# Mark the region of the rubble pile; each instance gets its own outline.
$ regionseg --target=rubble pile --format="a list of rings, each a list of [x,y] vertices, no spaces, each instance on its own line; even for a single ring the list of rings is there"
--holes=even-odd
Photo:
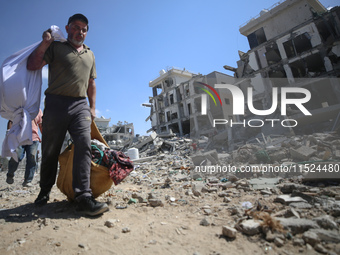
[[[340,218],[340,186],[309,186],[301,183],[298,178],[286,179],[279,178],[276,185],[269,185],[265,188],[256,189],[251,180],[238,178],[230,175],[221,180],[213,177],[196,181],[191,179],[189,170],[175,168],[169,171],[163,166],[149,163],[149,170],[146,165],[138,166],[131,176],[125,181],[139,185],[137,189],[116,194],[115,200],[117,209],[126,208],[131,205],[135,207],[163,207],[165,211],[172,207],[183,207],[183,211],[193,207],[196,207],[197,224],[206,227],[222,228],[220,236],[232,241],[245,235],[254,240],[259,240],[259,245],[264,251],[273,250],[284,247],[300,252],[309,252],[313,250],[323,254],[340,254],[340,234],[339,230]]]
[[[229,173],[231,165],[233,168],[233,173],[242,178],[265,177],[274,177],[278,176],[283,177],[299,176],[305,181],[319,181],[326,178],[329,180],[339,181],[340,164],[338,163],[340,159],[340,136],[336,133],[316,133],[312,135],[285,137],[287,136],[271,136],[265,137],[263,134],[261,139],[257,138],[253,141],[245,144],[234,146],[238,148],[229,152],[214,149],[212,150],[205,150],[212,147],[207,137],[202,137],[198,139],[179,138],[172,134],[160,136],[153,132],[150,136],[139,138],[131,147],[135,148],[139,150],[139,157],[133,160],[138,166],[145,167],[139,164],[147,161],[147,167],[161,167],[170,171],[183,167],[191,169],[191,177],[198,178],[202,178],[212,171],[202,171],[198,174],[196,170],[197,166],[209,166],[205,169],[216,167],[228,167]],[[220,172],[214,171],[214,175],[223,178],[225,171]],[[269,166],[275,168],[273,172],[267,170]],[[242,167],[247,170],[242,172]]]
[[[111,210],[98,219],[86,219],[75,214],[72,204],[65,201],[65,197],[55,186],[52,190],[50,202],[43,208],[36,208],[31,204],[39,193],[38,176],[34,180],[34,184],[32,188],[22,187],[18,178],[23,175],[24,167],[17,171],[15,184],[9,185],[5,183],[5,171],[0,171],[0,185],[5,187],[0,190],[0,222],[4,223],[1,231],[7,231],[13,222],[21,222],[18,231],[9,229],[18,240],[30,232],[36,236],[45,236],[41,232],[47,229],[51,240],[58,240],[58,247],[68,247],[68,241],[60,236],[62,232],[68,230],[72,224],[72,234],[82,236],[92,225],[93,238],[105,240],[107,233],[120,241],[113,244],[115,248],[122,242],[125,248],[132,244],[134,249],[160,249],[153,254],[158,254],[164,251],[185,249],[186,254],[255,254],[340,254],[340,187],[338,183],[339,173],[337,169],[340,139],[335,133],[319,133],[311,136],[271,137],[263,137],[252,143],[239,145],[234,151],[206,150],[210,145],[207,138],[191,139],[153,133],[147,137],[139,137],[126,152],[133,148],[138,149],[138,157],[134,158],[134,170],[118,186],[114,185],[97,199],[108,204]],[[317,163],[321,166],[326,165],[329,173],[333,168],[333,176],[327,176],[323,170],[305,171],[310,165]],[[287,166],[300,171],[290,171],[264,172],[264,167]],[[20,249],[22,245],[13,246],[12,238],[3,240],[3,246],[7,249]],[[94,245],[91,238],[86,239],[79,238],[81,247],[90,247]],[[49,220],[54,224],[37,229],[36,225]],[[36,245],[33,240],[25,244],[28,250]],[[49,249],[47,245],[45,254],[50,253],[56,247]],[[252,171],[245,172],[246,166],[250,166]],[[319,172],[327,178],[318,177]],[[217,171],[227,166],[226,171]],[[42,241],[37,237],[37,243]]]
[[[197,224],[204,226],[221,226],[221,236],[231,241],[243,235],[255,240],[259,238],[261,248],[266,251],[283,247],[294,247],[295,251],[304,252],[313,251],[324,254],[340,254],[340,188],[338,184],[340,170],[335,166],[340,154],[340,141],[338,135],[331,133],[326,134],[318,133],[310,136],[301,136],[268,138],[263,137],[263,141],[258,140],[257,144],[251,143],[242,146],[231,152],[206,151],[198,149],[194,152],[193,140],[174,137],[161,138],[154,134],[141,142],[141,157],[135,161],[135,169],[126,180],[127,183],[137,184],[141,188],[134,191],[123,193],[118,198],[117,208],[124,208],[128,205],[158,207],[199,206],[196,212],[201,218]],[[235,172],[195,171],[197,166],[204,166],[208,169],[215,165],[230,165],[237,166]],[[294,166],[290,172],[279,171],[272,173],[260,171],[266,165],[277,165]],[[326,170],[306,170],[306,164],[317,163],[324,164],[325,161],[332,165],[333,172],[328,164]],[[246,173],[241,172],[241,165],[256,166],[257,171]],[[323,175],[328,171],[333,175],[329,178],[319,179],[309,174],[319,173]],[[198,140],[197,149],[207,142],[205,138]],[[138,143],[134,143],[134,147],[138,147]]]
[[[335,133],[316,133],[312,135],[297,136],[287,137],[283,136],[265,137],[261,139],[256,139],[257,143],[251,143],[239,146],[238,149],[233,151],[230,159],[235,163],[271,163],[276,164],[288,161],[302,162],[307,161],[336,160],[340,160],[340,143],[339,136]]]

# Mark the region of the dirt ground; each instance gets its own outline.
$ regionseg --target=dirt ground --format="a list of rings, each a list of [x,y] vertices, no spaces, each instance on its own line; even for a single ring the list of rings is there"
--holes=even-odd
[[[314,250],[308,250],[304,247],[296,247],[289,243],[280,248],[276,247],[274,243],[269,243],[260,235],[249,237],[239,232],[233,241],[222,236],[222,225],[232,226],[235,222],[226,207],[222,205],[222,199],[215,194],[208,194],[203,197],[197,198],[185,194],[177,184],[165,189],[157,189],[153,186],[133,184],[130,176],[122,183],[112,188],[96,199],[109,203],[110,211],[98,217],[85,217],[76,212],[73,203],[67,201],[66,197],[55,185],[52,190],[49,203],[42,207],[36,207],[33,203],[39,192],[38,175],[33,180],[34,186],[29,188],[22,186],[24,170],[17,170],[14,184],[10,185],[6,183],[6,172],[0,172],[0,254],[125,254],[190,254],[194,255],[221,254],[314,254]],[[132,193],[146,194],[151,191],[159,195],[164,202],[164,206],[152,207],[147,203],[127,203]],[[231,203],[239,203],[246,200],[253,201],[259,198],[247,193],[232,199]],[[202,208],[208,208],[213,212],[209,215],[204,215]],[[211,224],[205,227],[199,223],[205,218]],[[170,197],[175,199],[166,200]]]

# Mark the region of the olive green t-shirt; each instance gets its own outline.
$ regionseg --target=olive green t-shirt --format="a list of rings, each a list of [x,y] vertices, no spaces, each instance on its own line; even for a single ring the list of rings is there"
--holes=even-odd
[[[85,44],[83,49],[80,53],[67,42],[54,41],[50,46],[45,53],[44,59],[49,66],[48,88],[46,89],[45,94],[50,94],[74,97],[87,97],[87,92],[89,80],[91,78],[95,79],[96,75],[95,58],[93,52]]]

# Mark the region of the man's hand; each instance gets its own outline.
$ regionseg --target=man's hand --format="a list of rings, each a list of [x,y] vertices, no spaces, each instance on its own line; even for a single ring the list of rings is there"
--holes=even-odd
[[[53,30],[49,29],[45,31],[44,30],[42,37],[44,42],[50,44],[54,41],[54,37],[52,35],[52,31]]]
[[[95,120],[93,119],[97,117],[96,116],[95,109],[90,108],[91,116],[92,121]]]

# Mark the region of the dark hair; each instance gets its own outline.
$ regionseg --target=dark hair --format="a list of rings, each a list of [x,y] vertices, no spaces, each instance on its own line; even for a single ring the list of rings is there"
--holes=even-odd
[[[75,14],[69,18],[68,22],[67,26],[68,25],[74,21],[79,20],[85,23],[86,23],[87,27],[88,30],[89,28],[88,24],[88,20],[83,14],[77,13],[79,14]]]

